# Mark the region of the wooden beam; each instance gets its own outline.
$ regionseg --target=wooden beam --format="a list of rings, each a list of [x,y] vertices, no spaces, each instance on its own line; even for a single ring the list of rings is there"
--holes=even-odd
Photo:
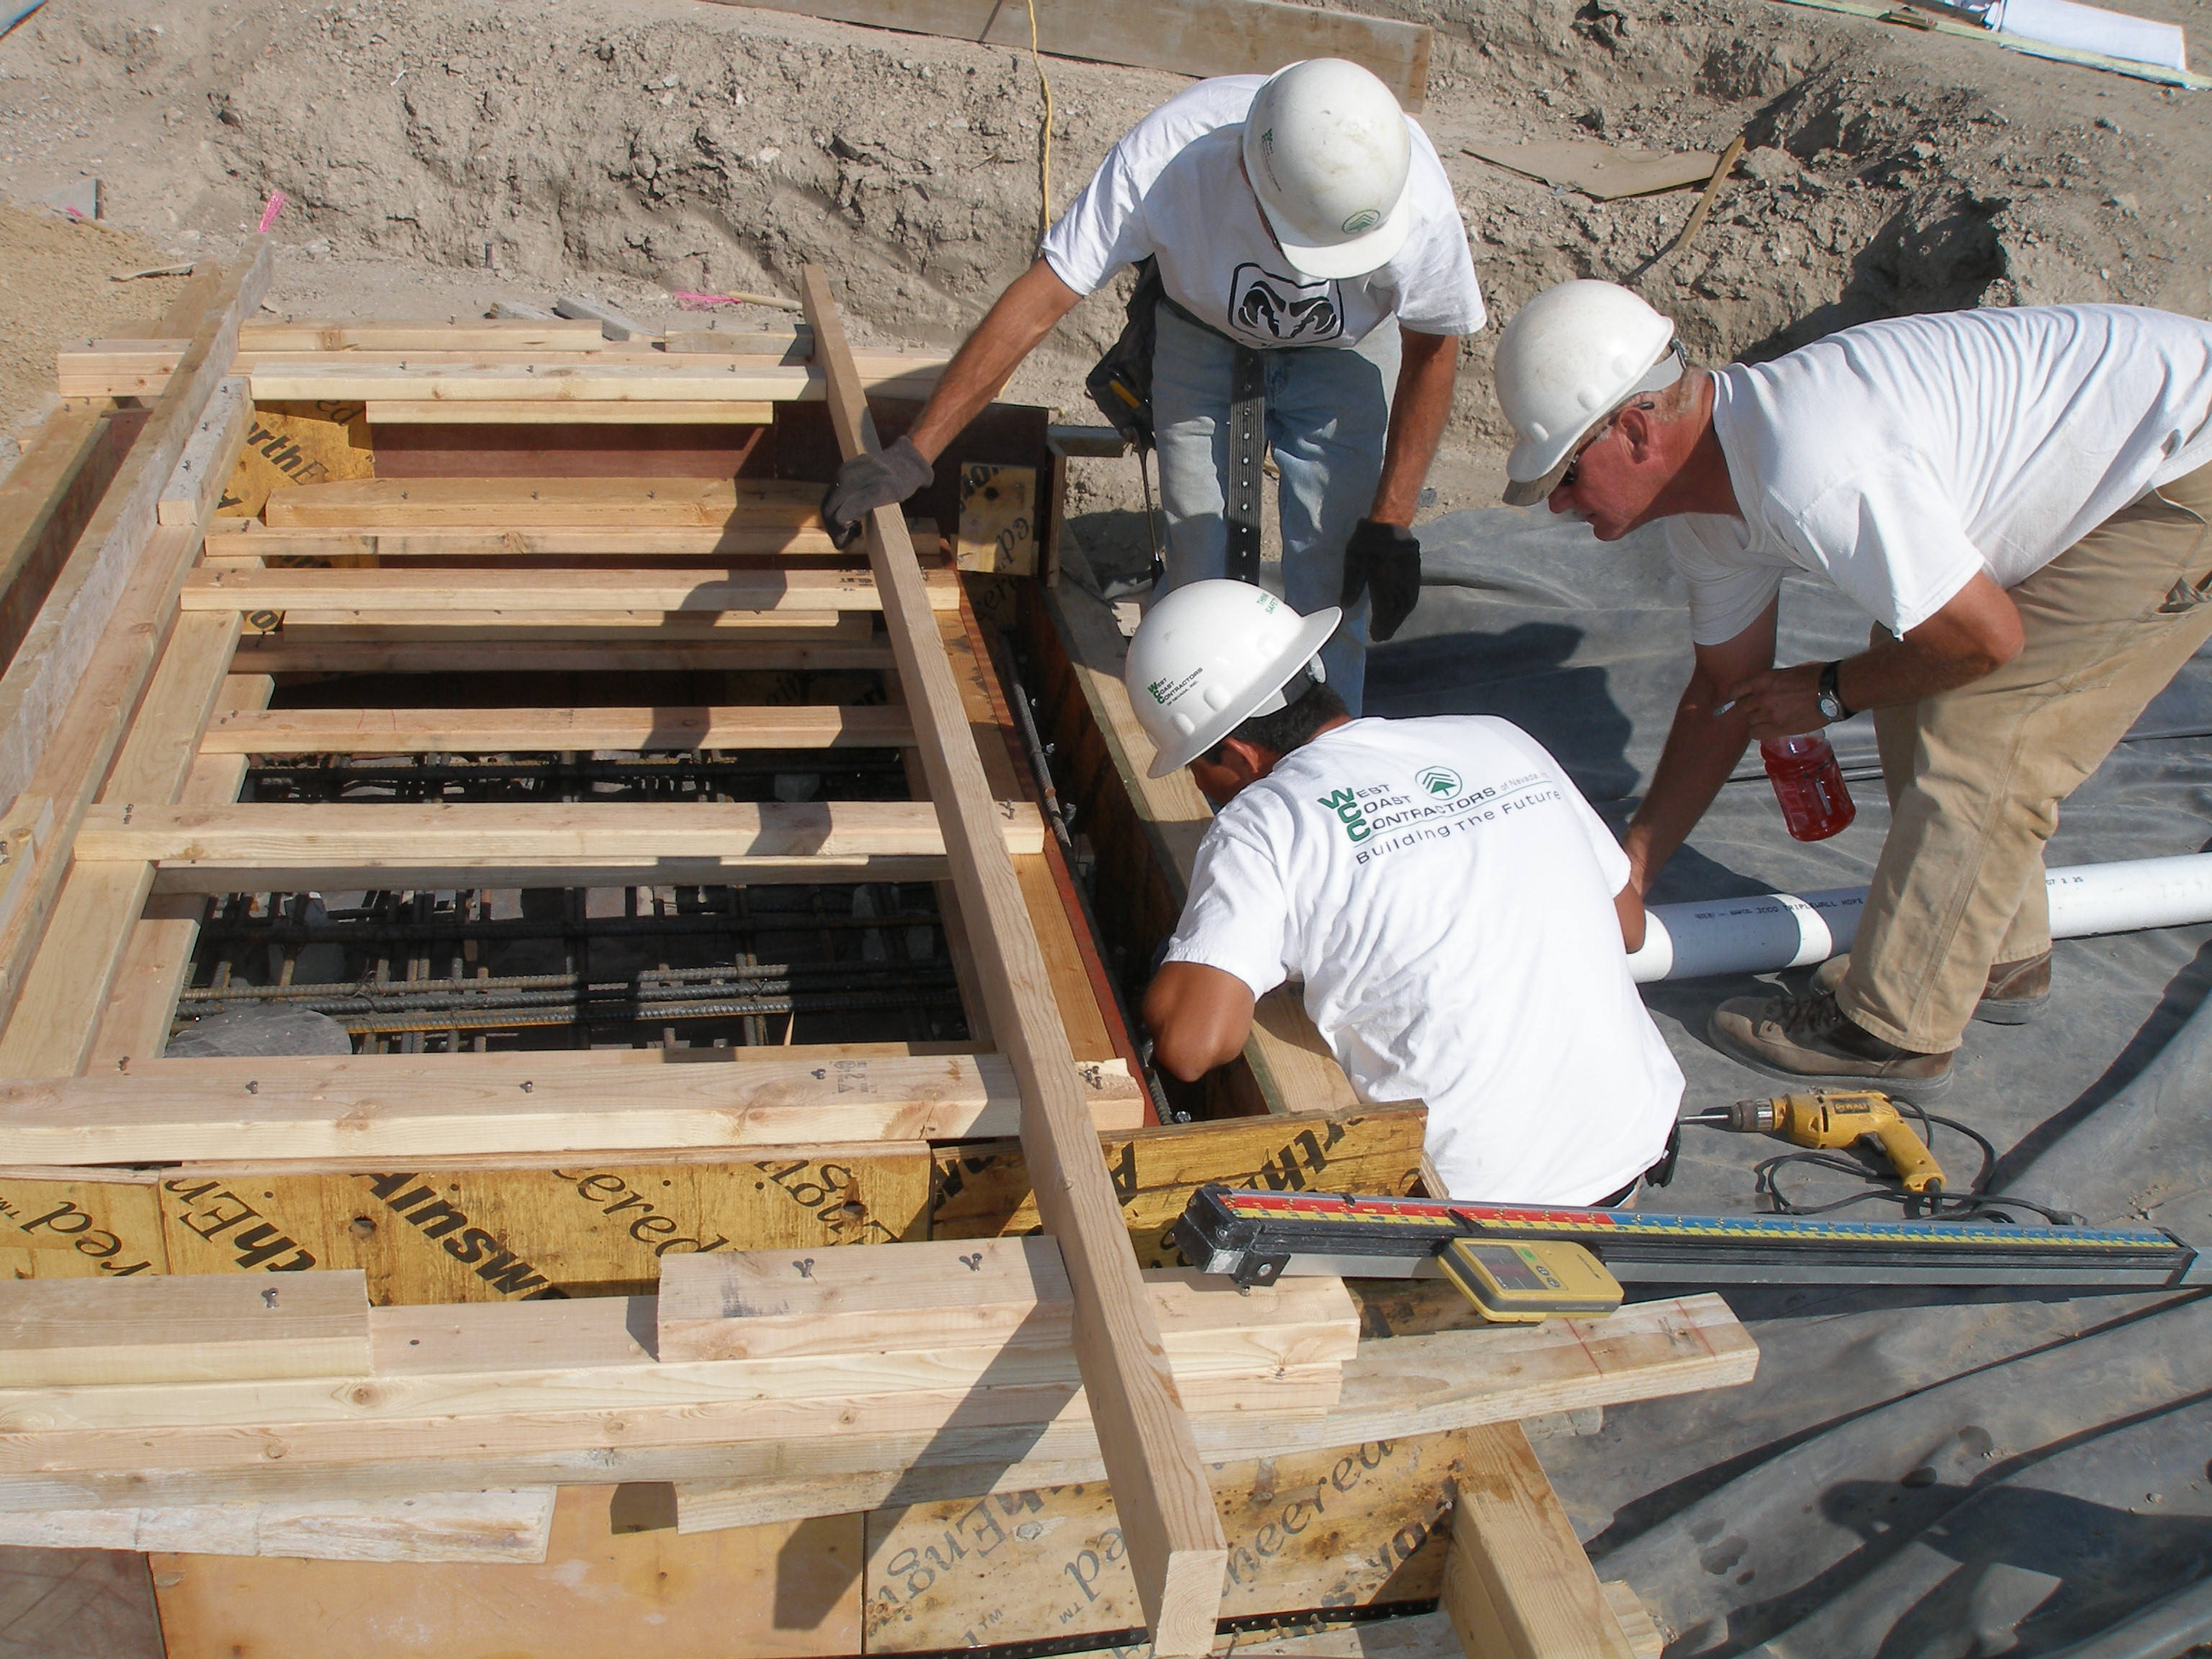
[[[826,532],[817,527],[740,524],[725,527],[650,529],[513,529],[501,532],[462,528],[433,528],[400,532],[343,528],[258,530],[223,539],[210,556],[235,556],[327,558],[353,556],[374,560],[462,559],[470,561],[567,556],[833,556],[838,553]]]
[[[1498,1659],[1633,1659],[1633,1652],[1591,1565],[1519,1424],[1501,1422],[1474,1430],[1458,1489],[1443,1599],[1444,1610],[1466,1652]]]
[[[953,881],[969,924],[992,1028],[1018,1079],[1023,1097],[1022,1138],[1047,1229],[1060,1245],[1074,1297],[1075,1347],[1157,1656],[1174,1659],[1211,1650],[1226,1565],[1226,1543],[1185,1412],[1170,1376],[1151,1306],[1143,1294],[1107,1173],[1070,1082],[1071,1052],[1011,860],[992,817],[994,808],[902,515],[888,506],[869,514],[868,545],[894,654],[916,724],[919,752],[942,822]],[[802,272],[805,313],[828,383],[830,412],[842,452],[849,458],[879,447],[824,271],[811,265]]]
[[[605,337],[597,323],[586,319],[516,320],[479,318],[453,321],[288,319],[248,323],[240,331],[240,349],[256,351],[328,351],[357,349],[594,349]]]
[[[88,810],[75,844],[80,866],[111,861],[159,866],[158,890],[216,894],[334,887],[614,885],[647,884],[715,885],[761,882],[934,878],[945,849],[938,819],[927,802],[687,802],[583,805],[253,805],[206,808],[105,803]],[[999,802],[992,811],[1010,853],[1041,849],[1042,821],[1032,803]]]
[[[74,862],[65,877],[47,927],[0,1036],[0,1076],[69,1076],[85,1069],[155,876],[151,860],[106,863]],[[176,801],[190,775],[195,747],[227,682],[226,670],[239,633],[235,615],[185,618],[173,633],[113,772],[101,793],[102,801],[165,803]]]
[[[367,1376],[370,1368],[368,1292],[362,1269],[289,1274],[264,1282],[246,1276],[157,1276],[118,1280],[71,1278],[0,1281],[0,1389],[30,1389]]]
[[[0,1513],[0,1546],[372,1562],[532,1564],[547,1558],[556,1488],[544,1486],[519,1490],[425,1494],[367,1500],[338,1498],[319,1502],[218,1504],[172,1508],[138,1506]]]
[[[28,448],[0,483],[0,667],[4,665],[27,633],[71,546],[115,471],[115,457],[106,421],[110,406],[104,402],[58,407],[48,415],[31,437]]]
[[[965,1468],[981,1476],[946,1496],[981,1496],[1002,1472],[1015,1490],[1045,1483],[1032,1476],[1046,1462],[1080,1465],[1086,1480],[1103,1473],[1095,1423],[1064,1414],[1042,1422],[969,1410],[927,1428],[874,1416],[786,1441],[763,1437],[742,1408],[709,1423],[664,1423],[697,1413],[633,1392],[626,1408],[595,1425],[560,1425],[588,1444],[451,1452],[395,1448],[388,1457],[366,1458],[358,1444],[335,1461],[301,1461],[294,1437],[276,1430],[233,1438],[264,1454],[197,1468],[155,1460],[143,1447],[119,1469],[29,1468],[21,1441],[0,1441],[0,1509],[48,1510],[59,1504],[179,1504],[284,1498],[372,1498],[461,1488],[667,1480],[795,1493],[800,1483],[866,1474],[895,1494],[896,1471]],[[1708,1295],[1626,1306],[1607,1319],[1455,1330],[1428,1336],[1366,1340],[1341,1371],[1341,1399],[1324,1413],[1282,1416],[1235,1410],[1195,1413],[1190,1420],[1202,1453],[1212,1462],[1265,1457],[1448,1431],[1561,1409],[1661,1397],[1747,1382],[1756,1364],[1756,1347],[1719,1297]]]
[[[713,478],[480,478],[353,479],[296,487],[272,494],[265,515],[270,529],[337,528],[364,533],[428,529],[467,529],[500,532],[544,528],[684,529],[744,526],[820,529],[821,486]]]
[[[417,368],[414,365],[355,366],[326,360],[263,363],[248,374],[255,401],[438,402],[489,401],[520,404],[740,403],[820,401],[825,383],[819,371],[803,367],[717,365],[697,358],[663,359],[584,367],[512,365]],[[898,374],[872,380],[866,391],[887,398],[926,399],[941,369],[900,361]]]
[[[365,754],[446,752],[472,754],[601,750],[688,752],[706,750],[796,750],[898,747],[914,743],[911,726],[902,709],[876,706],[743,705],[725,707],[599,708],[483,709],[291,709],[273,713],[235,713],[215,718],[198,744],[201,754]]]
[[[1407,110],[1419,111],[1425,99],[1431,41],[1430,27],[1308,6],[1261,0],[1035,0],[1036,40],[1042,51],[1060,56],[1158,70],[1194,77],[1267,73],[1311,58],[1340,57],[1362,64],[1381,78]],[[1030,45],[1028,15],[990,0],[725,0],[764,9],[1026,50]]]
[[[197,569],[187,578],[179,601],[185,612],[216,611],[350,611],[360,615],[520,611],[538,617],[617,612],[694,613],[733,611],[813,614],[880,609],[876,581],[866,573],[835,570],[738,571],[566,570],[532,572],[525,584],[502,571],[410,569],[266,569],[228,567]],[[921,587],[929,606],[957,608],[957,572],[944,568]]]
[[[414,424],[447,425],[704,425],[763,426],[774,424],[775,404],[772,401],[514,400],[431,401],[386,399],[365,404],[365,417],[372,427]]]
[[[249,429],[252,410],[244,380],[234,377],[222,380],[189,441],[156,504],[157,521],[163,526],[198,526],[210,517],[232,473]]]
[[[872,617],[864,611],[708,611],[674,613],[654,611],[441,611],[398,621],[380,611],[315,610],[246,611],[258,625],[280,629],[284,641],[305,656],[307,672],[327,671],[330,665],[316,659],[322,649],[434,643],[447,653],[440,672],[455,672],[453,652],[465,641],[470,662],[489,661],[477,651],[501,640],[669,648],[708,642],[858,644],[871,638]],[[648,668],[670,666],[665,658]]]
[[[450,1055],[435,1073],[389,1072],[374,1060],[272,1061],[245,1065],[209,1060],[79,1079],[0,1080],[0,1163],[58,1165],[231,1159],[249,1148],[257,1158],[374,1158],[389,1163],[431,1155],[778,1145],[810,1140],[959,1139],[1012,1134],[1021,1107],[1010,1064],[995,1055],[856,1060],[836,1064],[779,1061],[718,1063],[721,1050],[688,1050],[690,1063],[622,1068],[618,1073],[563,1066],[561,1054],[527,1056],[542,1066],[471,1066],[477,1056]],[[1134,1127],[1142,1119],[1143,1093],[1118,1061],[1069,1064],[1069,1091],[1080,1103],[1085,1130]]]

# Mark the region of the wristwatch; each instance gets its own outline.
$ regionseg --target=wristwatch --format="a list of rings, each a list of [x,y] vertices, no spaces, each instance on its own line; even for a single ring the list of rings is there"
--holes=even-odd
[[[1844,702],[1838,690],[1838,672],[1840,663],[1839,659],[1825,664],[1818,681],[1817,704],[1824,720],[1832,723],[1847,719],[1852,712]]]

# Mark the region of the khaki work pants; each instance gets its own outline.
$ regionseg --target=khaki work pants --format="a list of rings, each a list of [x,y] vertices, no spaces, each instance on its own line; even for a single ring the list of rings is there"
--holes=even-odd
[[[1864,1030],[1906,1049],[1936,1054],[1956,1048],[1992,965],[2027,960],[2051,946],[2042,859],[2063,799],[2091,775],[2148,705],[2212,633],[2212,466],[2168,483],[2107,520],[2010,592],[2021,617],[2026,644],[2014,661],[1974,682],[1917,703],[1877,709],[1875,720],[1893,819],[1838,995],[1840,1006]]]

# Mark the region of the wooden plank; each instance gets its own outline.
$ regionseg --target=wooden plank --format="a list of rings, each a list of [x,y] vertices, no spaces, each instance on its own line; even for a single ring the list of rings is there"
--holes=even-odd
[[[657,611],[441,611],[398,622],[379,611],[261,610],[244,612],[252,623],[283,632],[307,659],[307,672],[330,672],[329,665],[317,659],[324,648],[378,647],[434,643],[447,653],[435,672],[453,672],[454,650],[465,643],[471,663],[479,660],[478,647],[501,643],[501,637],[546,644],[602,644],[618,648],[653,642],[672,647],[709,642],[859,644],[872,638],[872,617],[864,611],[737,611],[674,614]],[[270,657],[254,658],[257,666],[265,666]]]
[[[231,714],[216,718],[198,743],[202,754],[422,753],[433,751],[474,754],[601,750],[688,752],[706,750],[798,750],[910,745],[915,739],[903,710],[878,707],[739,705],[723,707],[313,710]]]
[[[447,1056],[434,1077],[402,1072],[382,1080],[379,1066],[344,1060],[239,1066],[229,1061],[179,1062],[192,1070],[58,1079],[0,1081],[0,1162],[47,1165],[234,1158],[246,1146],[258,1158],[399,1160],[438,1154],[785,1145],[811,1140],[953,1139],[1012,1131],[1021,1110],[1011,1064],[997,1055],[854,1060],[830,1066],[797,1062],[720,1063],[721,1050],[688,1050],[695,1063],[638,1068],[617,1079],[563,1066],[561,1055],[530,1056],[543,1066],[471,1065],[477,1056]],[[1141,1091],[1116,1063],[1070,1064],[1071,1091],[1083,1103],[1086,1132],[1140,1119]]]
[[[163,526],[196,526],[212,517],[222,484],[228,480],[246,438],[252,413],[244,380],[234,377],[222,380],[184,449],[156,503],[157,521]]]
[[[161,1235],[161,1218],[153,1172],[0,1169],[0,1272],[13,1280],[109,1277],[125,1279],[169,1271]]]
[[[536,405],[556,404],[744,403],[821,401],[824,379],[817,368],[764,365],[744,368],[688,357],[579,367],[520,365],[475,366],[351,365],[339,360],[264,362],[248,372],[255,399],[361,402],[496,402]],[[869,380],[866,391],[890,398],[925,399],[936,382],[941,366],[890,359],[897,372]]]
[[[448,321],[287,319],[248,323],[240,330],[240,348],[256,351],[378,349],[401,350],[447,348],[456,349],[550,348],[580,349],[593,348],[603,337],[597,323],[567,319],[517,320],[490,319],[452,319]]]
[[[105,865],[76,862],[66,875],[50,922],[0,1039],[0,1076],[68,1076],[85,1069],[155,878],[152,862],[125,861]],[[239,632],[235,615],[185,618],[173,635],[102,795],[103,800],[175,801],[186,782],[195,745],[227,681],[226,669]]]
[[[542,477],[368,479],[301,487],[271,500],[266,519],[271,529],[342,528],[366,532],[444,528],[511,531],[550,527],[620,529],[722,527],[738,524],[820,528],[818,485],[728,479]]]
[[[614,611],[685,612],[744,611],[811,614],[878,610],[881,603],[874,580],[865,573],[825,569],[712,572],[580,569],[533,572],[526,584],[501,571],[215,568],[191,572],[179,601],[185,612],[215,611],[347,611],[362,617],[475,611],[495,615],[520,606],[525,614],[550,618]],[[928,605],[946,610],[957,608],[957,573],[945,569],[922,587]]]
[[[1061,56],[1165,70],[1194,77],[1268,73],[1309,58],[1335,57],[1359,63],[1381,78],[1407,110],[1419,111],[1425,99],[1431,41],[1431,29],[1421,26],[1267,0],[1177,0],[1165,6],[1147,0],[1035,0],[1037,43],[1042,51]],[[1026,50],[1030,44],[1027,12],[1015,13],[992,0],[747,0],[764,9]]]
[[[116,470],[116,453],[106,421],[109,404],[66,404],[50,412],[32,436],[26,452],[0,483],[0,665],[10,659],[28,630],[64,559]]]
[[[174,621],[176,592],[201,541],[198,530],[156,526],[155,502],[222,374],[240,315],[250,311],[269,280],[270,256],[265,238],[258,238],[248,259],[225,279],[223,302],[202,326],[171,390],[163,394],[15,659],[0,682],[0,799],[12,801],[0,816],[0,846],[8,854],[6,880],[0,887],[0,1009],[12,1007],[61,884],[76,824],[113,757]]]
[[[81,1069],[125,1070],[134,1055],[143,1060],[161,1055],[169,1038],[176,1002],[186,978],[209,901],[201,896],[165,896],[149,899],[129,937],[99,1018],[92,1050]],[[177,800],[185,805],[228,805],[236,802],[246,771],[244,756],[195,757]],[[266,673],[226,675],[216,702],[216,713],[260,711],[268,705],[275,683]]]
[[[354,1271],[288,1275],[280,1284],[203,1276],[147,1276],[118,1283],[94,1283],[76,1278],[0,1282],[0,1389],[38,1389],[251,1379],[323,1378],[366,1376],[371,1367],[368,1304],[364,1276]]]
[[[109,861],[158,865],[161,890],[216,893],[391,884],[492,886],[588,885],[865,879],[944,856],[943,834],[927,802],[693,802],[671,803],[380,805],[332,804],[198,807],[101,804],[88,809],[76,843],[79,866]],[[1036,852],[1044,832],[1033,805],[1005,801],[994,805],[997,832],[1012,851]]]
[[[1667,1639],[1632,1587],[1623,1581],[1601,1582],[1600,1589],[1636,1659],[1663,1659]]]
[[[1096,1480],[1081,1484],[883,1509],[867,1516],[868,1566],[863,1620],[869,1653],[930,1651],[1118,1633],[1142,1621],[1111,1492]],[[1443,1579],[1452,1478],[1462,1474],[1462,1433],[1393,1439],[1227,1464],[1214,1470],[1215,1504],[1231,1552],[1223,1617],[1316,1607],[1364,1607],[1433,1601]]]
[[[0,1439],[0,1509],[388,1496],[427,1491],[602,1481],[809,1482],[832,1476],[878,1474],[892,1503],[903,1471],[967,1467],[982,1471],[978,1496],[1012,1464],[1086,1462],[1086,1479],[1102,1473],[1095,1425],[1069,1415],[1059,1396],[1017,1403],[994,1393],[1005,1414],[945,1401],[938,1413],[871,1412],[819,1433],[783,1435],[757,1403],[704,1423],[696,1407],[661,1407],[641,1398],[602,1423],[559,1425],[580,1446],[425,1445],[367,1461],[342,1443],[337,1462],[304,1456],[307,1444],[291,1432],[252,1439],[260,1455],[224,1440],[171,1439],[155,1457],[143,1440],[112,1468],[65,1436],[55,1435],[35,1467]],[[1535,1327],[1492,1327],[1363,1341],[1359,1357],[1340,1367],[1340,1400],[1320,1416],[1194,1408],[1193,1430],[1211,1462],[1274,1456],[1741,1383],[1755,1370],[1757,1349],[1721,1297],[1708,1296],[1629,1305],[1603,1321],[1551,1320]],[[226,1467],[192,1465],[201,1453],[233,1458]],[[100,1466],[71,1468],[52,1455],[63,1452]]]
[[[1207,1182],[1272,1190],[1405,1194],[1416,1189],[1425,1121],[1425,1109],[1395,1107],[1297,1117],[1255,1117],[1157,1127],[1101,1137],[1102,1152],[1139,1265],[1167,1267],[1182,1261],[1170,1230],[1198,1186]],[[1023,1236],[1041,1224],[1019,1145],[997,1142],[940,1151],[931,1237],[950,1238]]]
[[[131,1507],[0,1513],[0,1547],[161,1552],[186,1551],[201,1555],[356,1561],[535,1563],[545,1560],[556,1491],[544,1487],[526,1490],[434,1494],[374,1500],[336,1499],[320,1503],[213,1504],[176,1508]]]
[[[775,405],[773,401],[414,401],[386,398],[365,404],[366,417],[371,426],[538,423],[646,425],[725,425],[763,426],[773,424]]]
[[[816,527],[738,524],[734,526],[631,530],[614,528],[486,530],[434,528],[398,532],[360,531],[347,528],[256,531],[234,552],[250,552],[264,558],[461,559],[472,560],[581,556],[592,557],[837,555],[826,532]]]
[[[161,641],[134,634],[119,604],[134,574],[147,564],[148,538],[155,532],[156,503],[210,400],[226,375],[240,317],[252,311],[266,289],[271,266],[265,240],[250,239],[246,258],[229,275],[189,349],[173,388],[163,393],[55,582],[52,592],[0,683],[0,803],[32,790],[33,776],[103,644],[136,646],[147,670]],[[100,739],[88,732],[63,745],[70,773],[103,771],[120,732]],[[0,836],[30,827],[39,815],[34,808],[23,821],[0,826]],[[17,956],[0,941],[0,969],[16,964]],[[143,672],[122,700],[124,711],[135,705]],[[114,690],[105,688],[96,702],[112,708]],[[60,799],[44,788],[32,792],[46,799]],[[168,609],[165,593],[153,616]]]
[[[1526,1436],[1517,1424],[1493,1424],[1470,1431],[1465,1468],[1460,1477],[1450,1555],[1443,1588],[1444,1610],[1467,1652],[1531,1659],[1632,1659],[1632,1649]]]
[[[915,710],[921,756],[943,824],[953,878],[970,929],[993,1030],[1012,1064],[1023,1096],[1022,1138],[1046,1226],[1061,1247],[1074,1296],[1075,1347],[1123,1524],[1139,1594],[1159,1659],[1206,1653],[1212,1646],[1227,1547],[1188,1422],[1170,1378],[1150,1304],[1141,1292],[1110,1184],[1076,1093],[1068,1085],[1072,1055],[1011,861],[994,825],[982,768],[965,721],[903,518],[890,506],[869,514],[868,546],[900,678]],[[829,384],[828,406],[842,452],[848,458],[878,447],[847,340],[821,267],[803,270],[805,310]]]
[[[237,1659],[237,1656],[314,1655],[315,1659],[454,1659],[455,1655],[500,1655],[505,1659],[573,1659],[649,1650],[654,1659],[794,1659],[858,1654],[861,1538],[858,1516],[685,1538],[661,1523],[635,1492],[604,1486],[564,1489],[556,1500],[544,1564],[377,1563],[161,1554],[153,1558],[167,1659]]]

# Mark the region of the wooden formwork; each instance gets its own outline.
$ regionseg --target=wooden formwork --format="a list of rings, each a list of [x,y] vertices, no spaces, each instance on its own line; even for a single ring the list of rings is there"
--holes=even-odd
[[[915,547],[900,513],[872,515],[865,564],[831,548],[812,504],[836,462],[908,421],[941,360],[852,353],[817,273],[800,330],[610,345],[588,325],[248,324],[266,276],[259,247],[150,334],[63,353],[64,392],[149,404],[127,449],[76,441],[82,482],[35,476],[49,509],[36,532],[52,580],[0,690],[0,1249],[17,1279],[357,1271],[379,1310],[538,1307],[531,1330],[596,1329],[555,1304],[617,1297],[644,1320],[672,1256],[1052,1235],[1066,1265],[1085,1419],[907,1438],[858,1418],[834,1441],[766,1443],[621,1409],[618,1367],[588,1424],[457,1438],[365,1406],[382,1449],[367,1462],[273,1426],[250,1453],[151,1433],[137,1462],[26,1433],[0,1445],[0,1540],[148,1552],[169,1655],[506,1650],[581,1659],[651,1631],[657,1653],[849,1654],[1154,1640],[1158,1654],[1205,1652],[1217,1633],[1443,1606],[1429,1640],[1516,1653],[1628,1652],[1633,1599],[1601,1594],[1514,1419],[1742,1379],[1756,1355],[1713,1298],[1651,1304],[1595,1327],[1482,1331],[1428,1290],[1364,1299],[1358,1357],[1289,1414],[1170,1379],[1144,1271],[1176,1265],[1168,1225],[1204,1181],[1340,1191],[1424,1191],[1421,1109],[1361,1105],[1288,999],[1272,999],[1247,1058],[1184,1105],[1205,1121],[1161,1126],[1119,997],[1174,917],[1205,810],[1132,765],[1115,645],[1035,580],[1061,532],[1045,411],[996,406],[957,443],[915,510],[947,529]],[[350,891],[625,895],[626,922],[704,913],[712,895],[850,886],[930,893],[965,1036],[840,1040],[731,987],[732,1014],[622,1027],[620,1046],[550,1048],[465,1004],[484,968],[410,948],[404,982],[440,1012],[357,1028],[352,1055],[167,1058],[182,994],[199,998],[240,896]],[[240,792],[315,757],[468,766],[609,751],[635,757],[890,756],[900,799],[265,802]],[[1012,650],[1055,759],[1039,774],[993,655]],[[1054,808],[1064,795],[1098,865],[1086,896]],[[56,1402],[0,1388],[0,1421],[59,1423]],[[453,696],[465,675],[501,675],[528,697]]]

